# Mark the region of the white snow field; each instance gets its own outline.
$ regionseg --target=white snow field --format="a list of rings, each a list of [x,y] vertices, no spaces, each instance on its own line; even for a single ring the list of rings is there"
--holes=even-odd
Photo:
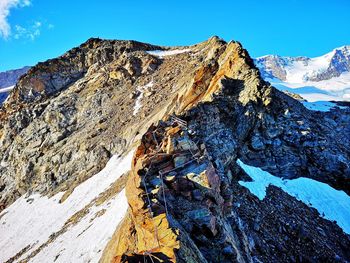
[[[350,101],[350,72],[346,72],[337,77],[332,78],[328,80],[319,81],[317,82],[313,81],[297,82],[299,83],[283,81],[275,78],[273,79],[267,79],[272,85],[280,90],[286,90],[290,92],[297,93],[305,99],[311,102],[318,101]]]
[[[63,229],[66,222],[75,214],[83,209],[102,193],[123,174],[129,170],[133,154],[132,150],[124,157],[113,156],[109,161],[104,169],[75,188],[71,195],[62,203],[58,202],[65,193],[61,192],[50,198],[36,194],[23,196],[3,211],[0,216],[0,262],[5,262],[28,246],[31,247],[16,260],[24,259],[48,240],[52,234]],[[38,254],[31,258],[30,262],[98,262],[105,246],[127,211],[128,205],[124,191],[98,206],[93,203],[86,214],[75,224],[71,224],[58,237],[41,249]]]
[[[269,185],[272,185],[280,188],[287,193],[309,206],[317,209],[321,216],[329,220],[335,220],[345,233],[350,234],[350,197],[343,191],[339,191],[331,187],[327,184],[319,182],[315,180],[303,177],[291,180],[285,180],[275,176],[259,168],[244,164],[241,160],[237,160],[237,164],[254,180],[251,182],[239,181],[239,184],[249,189],[249,191],[261,200],[265,198],[266,194],[266,190]]]

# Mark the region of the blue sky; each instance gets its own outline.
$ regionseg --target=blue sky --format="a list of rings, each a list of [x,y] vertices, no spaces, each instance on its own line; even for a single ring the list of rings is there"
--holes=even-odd
[[[213,35],[217,35],[226,40],[239,40],[253,57],[269,54],[317,56],[325,53],[336,47],[350,44],[350,1],[346,0],[258,0],[196,1],[136,0],[132,1],[100,0],[0,0],[0,71],[21,67],[25,65],[33,65],[40,61],[60,55],[69,49],[80,44],[91,37],[98,37],[110,39],[131,39],[163,45],[188,45],[202,41]]]

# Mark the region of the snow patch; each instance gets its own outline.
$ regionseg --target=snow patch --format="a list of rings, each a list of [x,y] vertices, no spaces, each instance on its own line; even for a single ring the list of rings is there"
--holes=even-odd
[[[343,106],[339,106],[335,103],[334,103],[327,101],[317,101],[315,102],[302,102],[302,103],[306,108],[310,110],[317,111],[327,112],[336,107],[338,107],[342,109],[343,109],[347,108]]]
[[[141,102],[144,95],[144,92],[148,89],[153,87],[153,81],[152,81],[147,84],[147,85],[139,87],[137,87],[137,90],[139,94],[135,102],[133,113],[134,116],[138,113],[142,106],[142,104]]]
[[[165,50],[167,51],[161,50],[147,51],[148,54],[160,57],[162,58],[162,57],[174,55],[190,52],[192,50],[190,49],[176,49],[174,50]]]
[[[105,168],[95,175],[76,187],[72,193],[63,203],[58,203],[64,193],[61,192],[50,198],[36,193],[27,197],[23,196],[2,212],[0,216],[0,231],[1,235],[0,242],[0,262],[4,262],[15,255],[28,245],[32,246],[20,259],[24,258],[50,238],[50,235],[62,229],[66,221],[70,218],[77,212],[81,210],[102,193],[123,174],[130,169],[130,165],[133,155],[133,151],[122,158],[114,156],[109,160]],[[128,205],[123,191],[121,192],[108,203],[98,207],[93,206],[90,210],[87,216],[82,219],[78,224],[73,226],[66,232],[38,254],[38,261],[45,262],[54,262],[44,256],[51,257],[54,255],[61,254],[55,262],[92,262],[98,262],[101,251],[113,233],[116,227],[125,213]],[[107,209],[103,215],[95,219],[95,222],[91,225],[90,220],[95,213],[103,208]],[[78,235],[83,229],[87,230],[79,236]],[[82,249],[77,249],[76,245],[80,247]],[[34,257],[33,261],[37,261]]]
[[[11,91],[14,87],[14,85],[12,86],[7,87],[3,88],[0,88],[0,93],[3,93]]]
[[[261,200],[265,198],[266,194],[266,190],[269,185],[273,185],[280,188],[284,191],[307,205],[316,209],[325,218],[332,221],[335,220],[338,225],[343,229],[345,233],[350,234],[350,197],[343,191],[339,191],[331,187],[327,184],[323,183],[307,178],[302,177],[291,180],[287,180],[274,176],[267,172],[259,168],[244,164],[241,160],[237,160],[237,164],[254,180],[251,182],[239,181],[239,184],[249,189],[249,191]]]

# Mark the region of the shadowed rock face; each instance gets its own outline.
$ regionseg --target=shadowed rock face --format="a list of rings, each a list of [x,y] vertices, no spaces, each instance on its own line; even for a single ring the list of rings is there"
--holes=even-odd
[[[248,177],[236,163],[237,158],[250,165],[254,165],[283,178],[309,177],[350,193],[350,147],[348,137],[350,130],[350,111],[337,109],[327,113],[309,111],[297,101],[272,87],[262,80],[246,50],[237,42],[227,43],[215,37],[191,47],[179,47],[184,51],[174,55],[160,57],[146,52],[166,48],[130,41],[108,41],[92,39],[58,58],[35,66],[20,80],[1,110],[0,143],[2,149],[0,173],[1,202],[4,208],[25,192],[38,191],[47,195],[66,190],[66,196],[78,185],[103,168],[112,154],[122,154],[137,147],[126,187],[126,193],[130,207],[129,212],[104,251],[102,262],[174,261],[183,262],[274,262],[287,261],[296,262],[349,260],[349,237],[334,223],[321,218],[317,212],[276,188],[269,188],[267,198],[260,202],[237,182]]]
[[[267,261],[271,262],[332,261],[337,258],[346,260],[350,256],[346,248],[350,245],[350,240],[335,223],[321,218],[317,212],[288,195],[278,188],[269,188],[268,197],[262,201],[251,197],[248,191],[239,185],[238,181],[246,179],[243,171],[235,163],[241,145],[232,133],[232,129],[221,122],[221,118],[215,118],[216,131],[207,131],[208,125],[200,125],[207,116],[205,123],[220,112],[210,103],[192,109],[182,117],[187,121],[187,128],[170,119],[150,128],[143,137],[134,157],[132,172],[129,177],[126,189],[130,209],[125,221],[116,232],[105,251],[101,262],[136,262],[143,259],[147,262],[169,262],[252,262]],[[206,117],[196,118],[198,111],[206,113]],[[213,115],[207,112],[214,111]]]

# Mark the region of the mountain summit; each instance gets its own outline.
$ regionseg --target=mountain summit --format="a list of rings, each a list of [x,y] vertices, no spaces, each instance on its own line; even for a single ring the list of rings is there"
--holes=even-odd
[[[181,47],[165,47],[132,41],[91,39],[59,57],[34,66],[20,79],[1,108],[0,117],[0,212],[0,262],[319,262],[350,262],[350,196],[350,125],[350,109],[345,105],[339,106],[335,104],[326,112],[309,110],[300,102],[275,88],[263,79],[253,60],[239,42],[225,42],[216,36],[196,45]]]

